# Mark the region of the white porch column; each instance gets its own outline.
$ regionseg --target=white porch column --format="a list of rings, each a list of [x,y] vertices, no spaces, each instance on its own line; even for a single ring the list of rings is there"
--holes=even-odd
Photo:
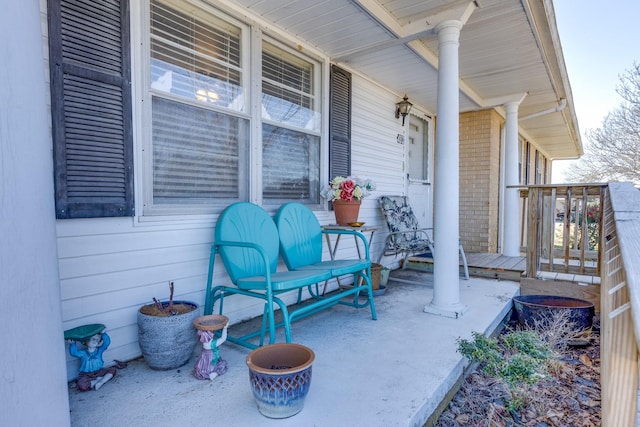
[[[505,137],[505,187],[519,185],[518,168],[518,109],[520,102],[508,102],[504,104],[506,112]],[[519,221],[520,217],[519,210],[519,196],[517,188],[505,188],[504,232],[503,255],[508,256],[520,256]]]
[[[434,263],[434,299],[424,308],[425,312],[456,318],[466,311],[467,307],[460,302],[459,249],[459,68],[458,59],[459,37],[463,22],[456,20],[446,20],[434,27],[439,39],[438,95],[437,100],[436,149],[435,176],[434,223],[435,258]]]

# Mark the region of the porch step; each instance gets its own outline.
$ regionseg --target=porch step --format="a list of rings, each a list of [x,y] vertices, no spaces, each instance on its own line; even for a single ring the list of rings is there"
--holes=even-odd
[[[526,261],[524,257],[508,257],[493,253],[467,253],[466,256],[468,264],[469,275],[475,277],[490,278],[504,280],[509,280],[518,282],[524,274],[526,267]],[[418,255],[407,258],[408,268],[429,272],[433,272],[433,258],[429,256]],[[463,274],[463,270],[462,261],[460,261],[460,273]]]

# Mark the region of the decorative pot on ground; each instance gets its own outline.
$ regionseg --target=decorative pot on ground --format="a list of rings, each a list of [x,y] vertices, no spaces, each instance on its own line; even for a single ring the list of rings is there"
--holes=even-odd
[[[372,263],[371,266],[371,276],[372,290],[379,290],[381,286],[381,273],[383,269],[382,265],[378,263]]]
[[[337,225],[347,226],[348,225],[357,222],[361,203],[361,200],[334,200],[333,203],[334,211]]]
[[[380,286],[385,288],[388,282],[389,276],[391,270],[389,268],[385,267],[383,267],[381,271],[381,275]]]
[[[268,418],[285,418],[293,416],[302,410],[305,398],[309,390],[312,373],[312,364],[315,358],[314,352],[309,348],[299,344],[279,343],[260,347],[252,351],[246,358],[246,363],[249,369],[251,387],[260,413]]]
[[[552,321],[555,314],[566,313],[568,322],[572,325],[572,336],[567,337],[568,344],[577,346],[586,345],[590,342],[593,320],[595,313],[595,307],[592,302],[575,298],[561,296],[543,295],[520,295],[513,298],[516,317],[520,324],[526,327],[535,327],[537,323],[542,323]]]
[[[193,322],[200,315],[202,310],[197,303],[185,301],[173,301],[173,283],[170,284],[171,294],[169,302],[161,302],[154,299],[155,303],[141,307],[137,314],[138,326],[138,341],[143,356],[146,362],[152,369],[161,370],[167,370],[176,368],[185,365],[192,355],[198,342],[198,338]]]

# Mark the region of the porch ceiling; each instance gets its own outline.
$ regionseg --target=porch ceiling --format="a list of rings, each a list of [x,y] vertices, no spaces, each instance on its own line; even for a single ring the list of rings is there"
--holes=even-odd
[[[582,146],[569,83],[556,27],[552,2],[541,0],[406,0],[233,0],[234,4],[247,8],[278,29],[295,35],[329,56],[332,61],[357,71],[395,91],[399,97],[406,93],[412,102],[435,114],[437,95],[438,41],[433,27],[445,19],[468,19],[461,32],[459,56],[460,88],[460,112],[495,107],[502,113],[501,104],[510,96],[528,93],[520,107],[518,114],[522,117],[558,106],[563,98],[567,100],[566,109],[520,121],[520,131],[551,159],[574,158],[582,154]]]

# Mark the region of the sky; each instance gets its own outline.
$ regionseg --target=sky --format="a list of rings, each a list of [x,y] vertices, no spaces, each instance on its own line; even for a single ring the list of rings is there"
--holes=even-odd
[[[585,130],[600,128],[605,116],[623,101],[616,91],[620,76],[632,67],[634,61],[640,62],[640,0],[554,0],[553,4],[566,67],[570,83],[583,146],[589,143],[585,135]],[[553,161],[553,183],[564,182],[563,173],[570,161]]]

